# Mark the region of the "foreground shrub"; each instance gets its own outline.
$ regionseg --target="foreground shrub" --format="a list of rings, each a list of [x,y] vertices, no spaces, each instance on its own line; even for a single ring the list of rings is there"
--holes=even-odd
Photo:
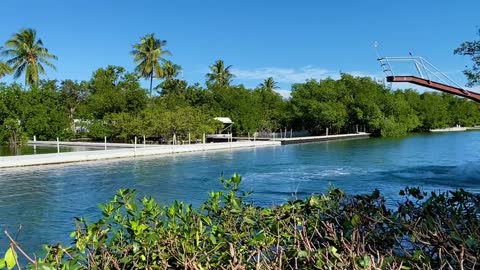
[[[151,198],[135,199],[134,191],[126,189],[119,191],[112,201],[101,206],[103,218],[89,225],[82,219],[77,219],[77,228],[72,234],[74,246],[65,248],[60,245],[46,247],[47,256],[37,260],[29,258],[32,268],[48,269],[308,269],[473,269],[477,267],[480,250],[480,229],[479,196],[462,190],[428,195],[417,188],[407,188],[400,192],[402,199],[397,209],[388,208],[378,190],[368,195],[348,196],[338,189],[332,189],[326,194],[312,196],[303,200],[293,200],[281,205],[263,208],[247,203],[248,194],[238,190],[242,177],[235,175],[229,179],[223,179],[225,192],[211,192],[207,201],[198,209],[178,201],[167,207],[161,207]],[[16,256],[22,250],[14,240],[2,263],[14,268]]]

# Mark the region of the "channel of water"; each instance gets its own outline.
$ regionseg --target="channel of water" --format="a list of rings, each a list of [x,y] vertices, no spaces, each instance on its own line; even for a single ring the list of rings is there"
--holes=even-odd
[[[229,178],[236,171],[243,176],[243,189],[255,191],[250,199],[258,205],[269,205],[283,202],[293,196],[304,197],[311,194],[324,192],[331,186],[339,187],[350,193],[366,193],[378,188],[393,206],[398,198],[398,191],[406,186],[420,186],[427,190],[441,191],[460,188],[480,193],[480,131],[414,135],[400,138],[353,140],[246,149],[171,155],[164,157],[154,157],[35,167],[6,169],[0,171],[0,229],[15,232],[22,225],[18,241],[30,252],[39,251],[42,243],[70,243],[68,235],[74,228],[74,217],[82,216],[92,220],[99,217],[98,203],[109,201],[119,188],[135,188],[139,196],[150,195],[163,205],[179,199],[197,206],[206,199],[209,191],[221,189],[219,178],[222,174]],[[8,243],[2,233],[0,239],[0,250],[5,250]]]

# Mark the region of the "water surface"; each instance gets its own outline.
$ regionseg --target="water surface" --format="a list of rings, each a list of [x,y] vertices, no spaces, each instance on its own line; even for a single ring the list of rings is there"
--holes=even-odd
[[[58,151],[56,146],[46,145],[22,145],[16,146],[0,145],[0,156],[5,156],[28,155],[41,154],[56,153]],[[79,146],[60,146],[59,149],[60,152],[71,152],[82,151],[99,150],[104,148],[98,148]]]
[[[0,229],[15,232],[20,224],[23,228],[18,240],[31,252],[38,251],[41,243],[69,242],[68,234],[74,229],[73,217],[84,216],[92,220],[100,216],[96,203],[109,201],[118,188],[135,188],[139,195],[150,195],[163,204],[177,199],[198,205],[207,198],[208,191],[220,189],[219,178],[222,173],[227,177],[238,171],[243,177],[243,188],[255,191],[251,198],[257,204],[268,205],[285,201],[294,194],[300,197],[323,192],[330,186],[340,187],[351,193],[366,193],[378,188],[393,204],[397,198],[398,191],[406,186],[420,186],[427,190],[444,190],[462,188],[474,192],[480,192],[480,131],[421,135],[390,139],[369,139],[281,146],[277,147],[176,155],[159,158],[142,158],[74,164],[0,170]],[[3,235],[0,235],[0,250],[5,248],[7,243]]]

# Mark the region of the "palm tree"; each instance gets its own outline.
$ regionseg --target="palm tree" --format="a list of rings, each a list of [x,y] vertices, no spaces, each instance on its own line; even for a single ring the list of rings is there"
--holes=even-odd
[[[163,66],[163,71],[165,80],[172,80],[178,76],[182,69],[181,66],[175,64],[170,61],[165,61],[164,65]]]
[[[259,88],[264,89],[269,91],[273,91],[273,90],[278,88],[277,84],[278,83],[274,81],[272,77],[268,77],[268,78],[264,80],[264,82],[259,85]]]
[[[12,71],[11,67],[5,63],[1,61],[0,62],[0,78],[6,75],[11,73]],[[0,47],[0,52],[2,51],[3,47]]]
[[[14,79],[18,78],[25,72],[25,86],[30,85],[37,84],[40,79],[39,74],[46,74],[43,64],[55,70],[55,66],[50,61],[50,59],[57,60],[57,56],[49,52],[47,48],[44,47],[42,40],[37,38],[36,31],[30,28],[28,29],[22,29],[17,33],[14,34],[11,39],[6,42],[7,49],[2,52],[3,56],[13,57],[5,62],[10,65],[14,73]]]
[[[152,93],[153,78],[161,78],[164,76],[164,72],[162,66],[160,65],[160,61],[164,62],[166,60],[162,56],[172,55],[169,51],[161,49],[163,48],[161,47],[166,45],[166,41],[155,38],[153,33],[141,38],[140,43],[133,45],[134,50],[131,51],[131,53],[134,57],[134,61],[137,65],[135,70],[138,74],[146,79],[150,79],[150,97]]]
[[[217,60],[213,65],[209,67],[211,71],[211,73],[206,73],[207,83],[219,84],[224,86],[228,85],[235,76],[230,72],[232,65],[225,67],[224,62],[221,60]]]
[[[1,78],[6,75],[10,74],[12,71],[11,67],[5,63],[0,61],[0,78]]]

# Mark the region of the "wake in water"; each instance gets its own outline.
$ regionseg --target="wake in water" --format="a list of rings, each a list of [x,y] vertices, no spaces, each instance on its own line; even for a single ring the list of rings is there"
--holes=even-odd
[[[473,163],[466,163],[459,166],[419,166],[402,168],[402,169],[394,171],[385,172],[385,177],[410,185],[413,184],[419,186],[428,187],[430,186],[445,189],[454,189],[463,188],[473,192],[479,191],[480,177],[480,168]]]

